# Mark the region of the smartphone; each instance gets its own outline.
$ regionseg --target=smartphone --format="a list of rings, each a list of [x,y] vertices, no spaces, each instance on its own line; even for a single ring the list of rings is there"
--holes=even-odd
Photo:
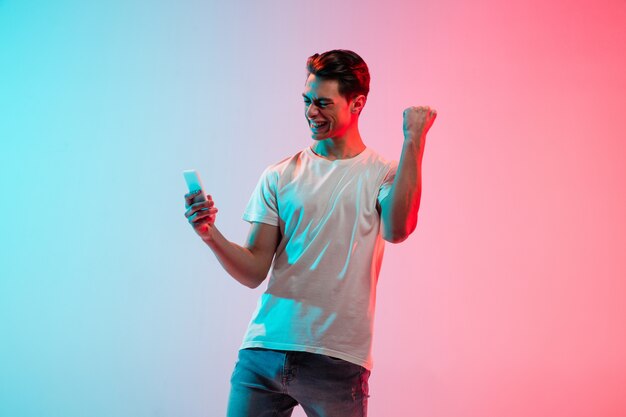
[[[203,201],[206,201],[206,195],[201,182],[199,174],[196,170],[186,170],[182,172],[190,193],[200,190],[202,192],[197,196],[195,197],[193,202],[196,203]]]

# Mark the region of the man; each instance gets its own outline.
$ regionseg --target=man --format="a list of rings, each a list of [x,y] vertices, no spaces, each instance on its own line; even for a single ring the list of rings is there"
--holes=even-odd
[[[214,225],[217,211],[210,195],[205,202],[198,202],[198,193],[186,194],[186,216],[196,232],[211,249],[227,272],[242,284],[252,288],[259,286],[272,268],[267,290],[263,293],[247,330],[232,377],[228,417],[289,416],[299,403],[309,417],[340,417],[365,416],[367,412],[368,380],[372,366],[371,347],[376,285],[384,248],[384,240],[395,243],[405,240],[416,227],[421,191],[421,166],[426,134],[436,118],[436,111],[427,107],[411,107],[404,111],[404,143],[399,164],[388,162],[364,144],[359,132],[358,122],[369,92],[369,71],[364,61],[356,53],[345,50],[334,50],[308,57],[308,73],[303,94],[305,115],[314,144],[295,155],[268,167],[262,175],[242,217],[252,225],[244,247],[228,241]]]

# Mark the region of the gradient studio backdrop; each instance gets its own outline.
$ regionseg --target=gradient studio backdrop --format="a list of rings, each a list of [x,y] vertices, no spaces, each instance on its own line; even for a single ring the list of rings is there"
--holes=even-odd
[[[424,185],[418,230],[407,242],[388,246],[380,279],[370,406],[370,416],[489,417],[617,417],[626,415],[626,93],[626,4],[623,0],[581,1],[281,1],[76,1],[36,2],[0,0],[0,238],[0,417],[192,417],[224,415],[231,371],[243,333],[264,285],[252,292],[229,278],[183,218],[183,169],[198,168],[220,211],[217,222],[229,239],[242,243],[249,228],[240,215],[263,168],[311,144],[300,101],[308,55],[334,48],[354,49],[368,62],[373,79],[361,126],[366,143],[389,158],[399,158],[403,108],[428,103],[440,113],[428,137],[423,169]]]

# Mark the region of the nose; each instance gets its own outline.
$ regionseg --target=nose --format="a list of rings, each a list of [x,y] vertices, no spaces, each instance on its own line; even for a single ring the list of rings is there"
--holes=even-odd
[[[310,119],[316,116],[319,112],[319,110],[316,105],[312,103],[307,105],[305,113],[306,117]]]

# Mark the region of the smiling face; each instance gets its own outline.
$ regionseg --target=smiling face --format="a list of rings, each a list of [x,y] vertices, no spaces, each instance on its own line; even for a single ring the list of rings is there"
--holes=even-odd
[[[345,97],[339,94],[338,86],[338,81],[318,78],[314,74],[310,74],[307,79],[303,94],[303,98],[305,106],[305,116],[311,130],[313,139],[318,140],[331,139],[344,137],[350,128],[354,127],[358,120],[358,116],[365,100],[364,96],[358,96],[348,102]]]

